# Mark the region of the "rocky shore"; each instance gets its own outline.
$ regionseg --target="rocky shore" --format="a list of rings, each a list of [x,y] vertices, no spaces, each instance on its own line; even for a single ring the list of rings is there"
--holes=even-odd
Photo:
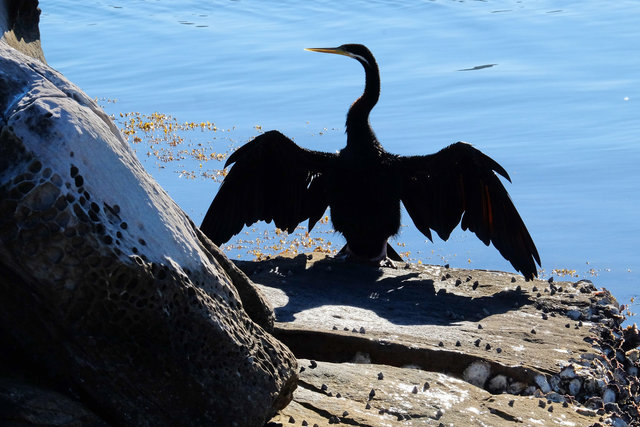
[[[299,357],[300,378],[293,402],[271,421],[273,425],[325,425],[330,424],[369,425],[578,425],[637,425],[640,384],[638,377],[638,330],[634,327],[623,328],[620,307],[610,293],[585,280],[575,282],[544,280],[525,282],[521,276],[508,273],[400,263],[380,269],[327,258],[317,253],[288,258],[277,258],[261,262],[237,262],[276,309],[275,335]]]
[[[636,326],[622,328],[623,316],[615,298],[589,281],[526,281],[510,273],[399,263],[378,267],[347,262],[317,253],[234,264],[207,238],[144,169],[109,117],[80,89],[46,64],[40,45],[37,1],[0,0],[0,265],[0,426],[252,426],[344,424],[370,426],[403,425],[638,425],[640,338]]]

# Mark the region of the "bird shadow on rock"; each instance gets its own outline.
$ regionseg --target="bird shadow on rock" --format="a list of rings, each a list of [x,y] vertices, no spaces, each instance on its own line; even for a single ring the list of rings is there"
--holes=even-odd
[[[285,293],[286,298],[279,298],[285,304],[275,308],[276,322],[294,322],[298,313],[327,306],[327,321],[339,321],[345,310],[335,310],[328,307],[352,307],[366,310],[357,314],[359,318],[369,312],[396,325],[447,325],[464,320],[476,321],[492,315],[503,313],[533,303],[525,292],[516,289],[490,293],[482,289],[473,289],[470,283],[456,288],[452,283],[445,289],[421,272],[410,268],[385,268],[328,258],[316,262],[308,268],[300,268],[304,255],[293,258],[277,258],[267,261],[241,264],[242,269],[262,272],[259,276],[253,275],[256,282],[271,288],[276,288]]]

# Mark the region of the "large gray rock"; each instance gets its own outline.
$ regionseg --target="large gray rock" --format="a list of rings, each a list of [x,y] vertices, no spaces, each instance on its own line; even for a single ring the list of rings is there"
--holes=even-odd
[[[14,49],[2,38],[0,45],[0,335],[4,353],[8,348],[23,358],[23,369],[44,373],[60,390],[67,391],[108,423],[130,425],[261,425],[289,401],[296,386],[296,361],[290,351],[250,318],[242,307],[250,307],[251,317],[269,330],[273,323],[272,313],[242,272],[237,270],[144,170],[111,121],[87,95],[45,64]],[[8,4],[3,2],[0,15],[6,22]]]

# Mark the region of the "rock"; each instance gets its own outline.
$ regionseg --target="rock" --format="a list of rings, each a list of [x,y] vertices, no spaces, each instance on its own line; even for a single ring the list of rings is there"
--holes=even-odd
[[[498,394],[502,393],[507,390],[508,384],[508,378],[504,375],[497,375],[491,379],[488,384],[487,388],[491,393]]]
[[[50,389],[41,387],[23,379],[9,378],[5,375],[0,375],[0,424],[7,426],[41,426],[58,427],[77,426],[110,427],[107,423],[94,413],[87,409],[85,405],[68,396]]]
[[[611,369],[600,349],[621,347],[622,343],[610,341],[622,336],[623,332],[607,335],[620,319],[607,316],[608,305],[613,305],[608,292],[581,292],[586,287],[558,281],[553,284],[564,291],[539,295],[532,289],[548,286],[544,281],[521,282],[520,289],[514,289],[508,273],[449,269],[436,266],[407,264],[378,268],[347,263],[315,254],[305,254],[294,258],[280,257],[261,262],[238,262],[239,267],[248,271],[273,269],[293,270],[295,279],[284,283],[271,275],[259,274],[252,277],[275,307],[276,319],[274,334],[287,344],[298,357],[320,360],[336,365],[336,375],[341,376],[338,366],[345,367],[359,353],[367,353],[371,362],[362,365],[362,375],[348,374],[349,380],[368,392],[376,384],[376,395],[366,424],[380,425],[407,414],[428,417],[432,422],[437,414],[394,412],[392,408],[400,408],[405,395],[385,395],[377,386],[394,380],[387,368],[394,367],[416,378],[403,384],[410,396],[423,396],[423,392],[411,393],[423,373],[444,375],[438,379],[443,386],[470,387],[469,396],[475,396],[475,390],[508,394],[515,403],[513,407],[530,406],[526,396],[566,395],[572,390],[577,393],[565,397],[572,405],[553,405],[553,412],[538,411],[535,404],[526,415],[525,424],[552,424],[548,416],[581,426],[590,423],[574,411],[594,395],[600,398]],[[594,319],[583,319],[584,328],[565,329],[566,317],[561,314],[577,309],[593,312]],[[498,414],[507,413],[506,418],[483,421],[488,425],[503,425],[525,418],[524,412],[492,408]],[[368,333],[364,336],[331,329],[336,318],[345,324],[363,325]],[[323,413],[341,414],[341,408],[332,409],[319,400],[313,405],[317,417]],[[481,287],[455,286],[456,277],[478,279]],[[365,375],[367,366],[374,366],[377,372],[384,371],[384,382]],[[465,406],[487,411],[486,404],[470,397]],[[608,344],[595,346],[589,344],[602,330]],[[638,381],[619,368],[615,373],[628,383]],[[594,387],[587,389],[581,385],[590,378]],[[447,409],[441,419],[449,421],[452,411]],[[625,356],[625,370],[632,368],[630,358]],[[348,401],[350,397],[340,388],[341,395]],[[496,351],[485,351],[488,342]],[[317,420],[321,425],[328,420],[320,416]],[[636,334],[629,332],[629,340],[635,340]],[[451,280],[439,280],[448,273]],[[598,304],[602,296],[608,304]],[[348,424],[360,422],[353,417]],[[351,416],[357,413],[346,407]],[[431,389],[437,388],[432,378]],[[549,313],[545,321],[541,315]],[[460,426],[469,424],[459,420]]]
[[[610,418],[611,421],[611,425],[614,427],[627,427],[629,424],[619,417],[614,416]]]
[[[523,383],[524,382],[515,381],[508,385],[507,390],[508,393],[516,395],[518,394],[522,394],[527,387],[527,384]]]
[[[358,351],[368,353],[373,363],[394,364],[400,366],[411,364],[428,354],[432,369],[450,370],[460,376],[467,366],[478,359],[490,364],[493,373],[533,383],[535,373],[556,372],[559,354],[579,353],[584,347],[584,338],[590,336],[589,330],[567,332],[559,317],[542,321],[535,306],[536,298],[524,284],[520,292],[509,288],[511,274],[451,270],[462,276],[468,272],[485,284],[475,290],[439,281],[443,271],[442,267],[413,265],[410,269],[372,268],[360,265],[349,265],[315,255],[311,261],[304,256],[264,261],[263,271],[276,266],[294,271],[296,279],[283,283],[267,274],[258,274],[252,277],[270,301],[274,302],[277,319],[276,333],[300,353],[317,355],[329,361],[351,360]],[[361,323],[368,333],[360,336],[332,330],[335,317],[346,323]],[[546,308],[556,303],[556,310],[565,312],[564,299],[547,296],[540,299]],[[480,313],[480,322],[469,320],[461,321],[448,318],[444,312],[452,307],[469,319],[477,319],[476,314]],[[485,351],[486,342],[500,343],[501,353]],[[262,263],[238,262],[240,269],[255,270]],[[524,369],[512,371],[505,367],[521,364]],[[536,335],[530,334],[532,324],[542,331]],[[514,300],[521,303],[517,310],[512,309]],[[536,285],[541,286],[541,281],[533,281]],[[334,268],[327,272],[328,264]],[[437,346],[441,340],[445,347]],[[476,329],[481,322],[483,329]],[[527,370],[526,379],[521,375]]]
[[[468,382],[478,387],[483,387],[486,381],[489,377],[491,373],[491,369],[490,365],[486,362],[482,361],[475,361],[466,368],[463,373],[463,379]]]
[[[546,398],[550,401],[557,403],[563,403],[565,400],[564,396],[558,393],[554,392],[551,392],[546,395]]]
[[[0,6],[0,35],[0,39],[13,48],[44,63],[46,63],[43,51],[42,51],[38,24],[39,20],[40,11],[37,0],[4,0]]]
[[[602,398],[604,403],[612,403],[616,401],[616,395],[615,391],[611,388],[607,388],[603,391]]]
[[[127,425],[189,425],[262,425],[290,401],[297,379],[297,362],[289,350],[264,330],[272,328],[273,314],[246,276],[219,251],[145,171],[112,122],[88,96],[49,66],[10,47],[12,37],[28,43],[35,32],[24,27],[33,21],[35,2],[4,2],[0,6],[0,25],[10,26],[0,43],[0,343],[15,353],[26,371],[36,371],[59,391],[70,393],[112,424]]]
[[[573,320],[578,320],[581,318],[582,314],[579,310],[573,309],[575,310],[569,310],[565,313],[567,317],[568,317]]]
[[[622,332],[623,338],[621,347],[623,351],[628,351],[637,347],[640,346],[640,333],[638,329],[636,324],[627,326]]]
[[[559,376],[560,378],[565,379],[570,379],[575,378],[577,374],[576,373],[575,367],[572,365],[568,365],[560,371]]]
[[[569,383],[569,388],[568,390],[571,396],[577,396],[581,389],[582,385],[582,381],[580,379],[574,378],[576,379],[572,379]]]
[[[451,425],[455,426],[478,425],[503,426],[519,424],[526,425],[554,425],[556,420],[575,423],[574,425],[590,425],[591,418],[576,414],[573,408],[554,407],[553,413],[537,406],[537,400],[519,398],[513,404],[514,396],[507,394],[496,395],[463,381],[441,373],[385,366],[385,381],[380,382],[375,379],[376,373],[383,367],[374,364],[366,365],[329,362],[312,371],[307,370],[302,374],[300,385],[294,393],[294,401],[271,420],[275,424],[281,423],[285,425],[290,416],[303,417],[311,424],[328,425],[330,416],[348,413],[341,421],[342,425],[400,425],[399,419],[405,420],[403,425]],[[331,389],[339,389],[344,399],[326,397],[317,391],[322,383],[327,383]],[[367,377],[376,387],[375,400],[369,400],[368,389],[362,389]],[[413,386],[429,381],[431,387],[424,392],[412,393]]]

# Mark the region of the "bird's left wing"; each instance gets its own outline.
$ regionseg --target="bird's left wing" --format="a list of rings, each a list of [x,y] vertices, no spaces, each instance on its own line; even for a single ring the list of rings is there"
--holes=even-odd
[[[402,178],[401,199],[417,228],[431,240],[431,230],[435,231],[445,241],[460,221],[463,230],[471,230],[487,245],[491,242],[501,254],[506,259],[529,280],[537,275],[536,263],[540,265],[540,258],[534,243],[526,227],[497,175],[498,173],[510,181],[508,174],[499,164],[467,143],[459,142],[431,155],[404,157],[397,157],[398,171]]]
[[[325,172],[336,155],[303,149],[278,131],[269,131],[257,137],[234,152],[228,159],[225,166],[233,165],[226,176],[209,208],[200,228],[217,245],[222,244],[241,231],[244,226],[262,220],[269,222],[273,220],[277,227],[290,232],[294,230],[298,224],[308,218],[310,230],[328,207],[325,185]]]

